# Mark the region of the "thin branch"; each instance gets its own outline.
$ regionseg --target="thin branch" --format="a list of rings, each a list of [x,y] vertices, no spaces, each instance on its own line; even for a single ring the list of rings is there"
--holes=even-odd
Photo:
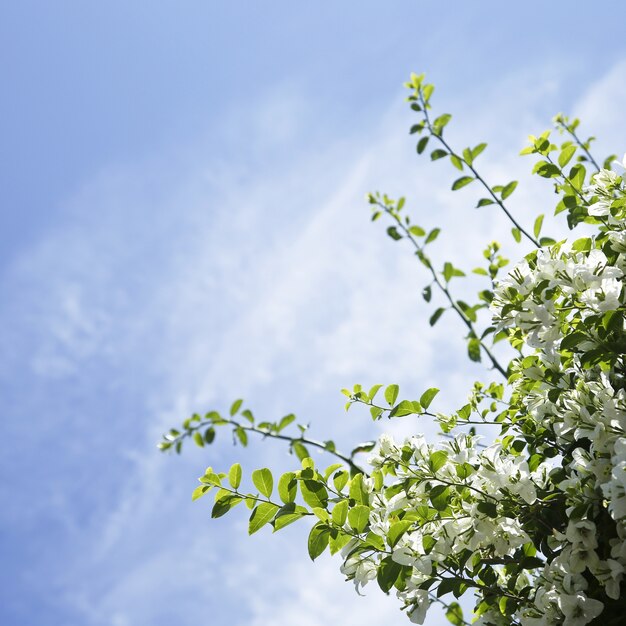
[[[454,156],[465,164],[473,174],[476,180],[480,182],[488,192],[496,204],[501,208],[508,218],[521,233],[538,248],[541,247],[540,243],[520,225],[506,207],[500,198],[494,193],[492,189],[479,174],[476,169],[461,156],[456,153],[448,143],[444,140],[442,135],[435,132],[428,114],[428,106],[423,96],[421,87],[419,93],[420,101],[424,114],[426,123],[431,135],[437,138],[441,144],[445,147],[449,154]]]
[[[508,380],[508,376],[504,367],[498,361],[488,347],[479,336],[472,323],[454,301],[447,287],[443,285],[437,274],[429,261],[428,266],[434,282],[445,295],[451,306],[456,312],[470,331],[478,340],[481,346],[490,360],[494,368],[499,371],[502,376]],[[404,233],[418,251],[422,253],[422,249],[399,217],[392,212],[387,206],[379,201],[377,201],[377,205],[393,218]]]
[[[367,475],[350,457],[335,450],[329,449],[324,442],[319,441],[301,436],[299,437],[292,437],[261,429],[251,425],[242,424],[232,419],[227,419],[223,418],[221,424],[225,423],[241,429],[245,431],[280,440],[288,441],[292,444],[297,442],[317,448],[339,459],[348,465],[353,471]],[[168,440],[173,447],[177,442],[182,441],[184,438],[189,437],[195,432],[210,426],[216,426],[213,422],[209,420],[197,424],[189,428],[174,439]]]

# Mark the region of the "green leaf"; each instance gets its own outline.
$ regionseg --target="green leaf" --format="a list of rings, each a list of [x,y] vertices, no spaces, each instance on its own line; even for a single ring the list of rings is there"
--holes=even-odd
[[[449,153],[445,150],[441,149],[436,149],[431,152],[431,160],[434,161],[443,158]]]
[[[564,147],[561,152],[558,158],[558,162],[561,168],[564,168],[569,162],[574,155],[576,151],[576,145],[569,145]]]
[[[357,445],[351,452],[350,456],[353,457],[358,453],[367,452],[371,451],[376,445],[376,441],[370,441],[368,442],[364,442]]]
[[[300,482],[300,486],[303,499],[309,506],[326,508],[328,503],[328,493],[324,485],[319,481],[310,479],[308,480],[304,480]]]
[[[250,517],[248,531],[249,535],[252,535],[265,525],[272,520],[279,509],[275,504],[265,502],[258,505],[252,512]]]
[[[429,138],[428,136],[423,136],[419,141],[416,148],[418,154],[422,154],[428,144]]]
[[[383,412],[383,409],[379,407],[370,407],[370,413],[373,420],[377,420]]]
[[[378,392],[383,385],[381,384],[374,384],[370,389],[368,393],[369,401],[373,401]]]
[[[452,184],[451,190],[458,190],[474,181],[474,177],[468,176],[464,176],[459,178]]]
[[[436,134],[440,135],[443,129],[450,121],[452,116],[449,114],[442,114],[433,121],[433,127]]]
[[[478,503],[477,508],[478,511],[488,516],[489,517],[494,518],[498,517],[497,506],[495,502],[491,501],[483,501]]]
[[[273,488],[273,479],[271,471],[267,468],[263,468],[252,472],[252,481],[261,494],[268,498],[271,496]]]
[[[398,404],[393,407],[389,414],[389,417],[403,417],[409,415],[422,413],[421,408],[418,404],[411,401],[403,400]]]
[[[444,466],[447,461],[448,457],[448,453],[443,450],[438,450],[431,453],[429,459],[429,464],[431,469],[433,473],[435,473]]]
[[[280,421],[277,427],[277,428],[278,433],[295,421],[296,417],[293,413],[288,415],[284,416]]]
[[[468,355],[470,359],[475,362],[481,362],[481,344],[479,338],[473,337],[468,340]]]
[[[308,552],[311,559],[314,560],[323,553],[328,545],[330,536],[330,531],[327,525],[323,524],[322,522],[318,522],[311,530],[308,539]]]
[[[233,495],[228,495],[216,501],[213,507],[211,514],[211,518],[218,518],[224,515],[242,501],[241,497]]]
[[[436,594],[438,598],[452,591],[457,598],[460,594],[461,585],[463,585],[463,579],[454,577],[456,578],[446,578],[441,581],[437,589]]]
[[[445,615],[449,622],[455,626],[464,626],[466,622],[464,621],[462,607],[456,602],[452,602],[448,604]]]
[[[336,472],[333,478],[333,481],[336,491],[341,492],[346,485],[349,479],[349,473],[345,470]]]
[[[305,458],[311,457],[308,450],[300,441],[292,441],[292,448],[298,459],[301,461]]]
[[[201,433],[197,431],[193,434],[193,439],[196,444],[200,447],[204,447],[205,443],[204,439]]]
[[[588,341],[588,336],[584,332],[578,331],[574,331],[566,336],[561,340],[560,347],[561,350],[568,350],[572,351],[580,345],[584,341]]]
[[[285,505],[277,512],[273,523],[274,527],[274,532],[278,531],[290,524],[308,515],[307,509],[292,502]]]
[[[433,400],[440,391],[438,388],[433,387],[426,390],[421,396],[419,401],[421,405],[424,409],[428,409]]]
[[[234,432],[236,436],[240,442],[243,447],[246,447],[248,442],[248,438],[247,433],[245,429],[241,427],[237,427]]]
[[[294,502],[297,494],[297,482],[295,474],[292,472],[287,472],[280,477],[278,484],[278,490],[279,496],[284,503],[286,504]]]
[[[240,463],[235,463],[230,468],[228,476],[229,482],[232,488],[236,490],[240,486],[242,475],[242,469]]]
[[[432,242],[436,239],[439,234],[441,230],[440,228],[434,228],[428,235],[426,238],[424,243],[427,244]]]
[[[200,486],[196,487],[192,493],[192,501],[194,501],[198,499],[207,493],[212,487],[209,485],[198,485]]]
[[[446,309],[443,307],[439,307],[433,314],[430,318],[429,321],[430,326],[434,326]]]
[[[504,186],[501,192],[501,196],[502,200],[504,200],[510,196],[515,190],[519,182],[515,181],[511,181],[511,182]]]
[[[416,225],[409,227],[409,232],[413,235],[419,237],[423,237],[426,233],[424,229]]]
[[[210,444],[214,441],[216,432],[214,428],[212,427],[208,427],[204,434],[205,443]]]
[[[329,478],[335,471],[344,467],[343,463],[336,463],[324,469],[324,478],[327,482]]]
[[[584,184],[586,174],[586,170],[584,166],[580,163],[573,166],[570,171],[569,175],[569,179],[572,185],[577,191],[581,191]]]
[[[369,499],[369,495],[365,490],[363,484],[363,474],[356,474],[352,479],[350,483],[349,493],[349,497],[357,503],[362,504],[367,503]]]
[[[394,523],[391,525],[387,534],[387,539],[389,546],[393,548],[396,544],[400,538],[407,530],[413,526],[414,522],[412,521],[406,521],[402,520]]]
[[[432,295],[432,289],[430,285],[428,285],[423,289],[422,294],[423,297],[426,302],[430,302]]]
[[[391,226],[387,228],[387,234],[393,239],[397,241],[398,240],[402,239],[402,235],[400,234],[395,226]]]
[[[357,505],[349,510],[348,515],[348,520],[351,527],[358,533],[363,532],[369,521],[370,508],[365,505]]]
[[[241,399],[237,399],[232,405],[230,409],[230,413],[231,417],[235,415],[239,410],[243,402],[243,400]]]
[[[477,209],[484,206],[491,205],[495,203],[493,199],[487,198],[482,198],[478,201],[477,205]]]
[[[377,581],[382,591],[388,593],[391,589],[398,578],[402,568],[402,566],[392,560],[391,556],[388,556],[381,561],[377,573]]]
[[[451,154],[450,157],[451,162],[454,166],[456,168],[461,171],[463,170],[463,161],[455,154]]]
[[[540,176],[546,178],[550,178],[557,177],[561,175],[561,171],[556,165],[543,161],[539,161],[533,168],[534,172]]]
[[[541,233],[541,228],[543,223],[544,215],[542,214],[537,217],[534,223],[534,226],[533,230],[535,237],[539,237],[540,231]]]
[[[389,405],[394,405],[398,396],[399,390],[399,386],[396,384],[390,384],[385,390],[384,394],[385,398]]]
[[[480,143],[475,147],[471,150],[472,158],[474,159],[483,152],[487,145],[486,143]]]
[[[442,511],[446,509],[448,505],[450,492],[449,488],[445,485],[435,485],[431,490],[429,496],[431,502],[433,507],[438,511]]]
[[[513,237],[517,243],[521,243],[521,232],[517,227],[513,227],[511,230]]]
[[[339,526],[343,526],[345,524],[348,514],[348,500],[342,500],[336,504],[332,511],[331,515],[333,523]]]

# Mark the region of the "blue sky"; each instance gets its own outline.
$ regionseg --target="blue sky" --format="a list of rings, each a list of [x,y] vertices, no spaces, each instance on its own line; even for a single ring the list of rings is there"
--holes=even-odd
[[[506,234],[506,225],[496,215],[472,211],[473,192],[448,194],[452,171],[416,158],[401,84],[411,70],[427,72],[437,86],[435,105],[454,114],[449,136],[461,144],[489,140],[483,166],[493,180],[526,179],[531,164],[516,157],[526,135],[549,126],[551,116],[561,110],[581,115],[589,132],[598,135],[598,154],[626,150],[626,8],[619,2],[604,2],[602,16],[588,16],[568,2],[482,3],[354,2],[305,4],[282,2],[21,2],[0,7],[0,131],[2,138],[0,234],[0,379],[4,433],[0,463],[0,624],[95,626],[250,624],[254,626],[404,623],[395,603],[372,588],[360,599],[342,579],[336,561],[307,562],[304,529],[290,527],[283,535],[246,537],[243,511],[217,521],[208,520],[208,502],[189,502],[196,476],[209,464],[224,468],[238,458],[248,470],[264,465],[287,467],[291,460],[280,446],[256,445],[242,453],[224,437],[210,450],[191,450],[181,458],[161,456],[154,446],[161,432],[196,410],[223,409],[243,395],[257,414],[275,418],[294,410],[315,434],[349,444],[380,432],[363,414],[343,414],[340,388],[354,383],[399,382],[410,395],[433,385],[443,388],[441,409],[462,403],[471,381],[483,373],[463,361],[460,328],[426,330],[429,312],[419,295],[424,278],[406,251],[386,238],[380,225],[371,225],[363,194],[375,188],[408,196],[410,208],[426,226],[444,225],[440,257],[470,267],[486,241]],[[549,189],[531,180],[512,199],[521,216],[533,216],[551,201]],[[401,434],[431,426],[399,422],[391,427]]]

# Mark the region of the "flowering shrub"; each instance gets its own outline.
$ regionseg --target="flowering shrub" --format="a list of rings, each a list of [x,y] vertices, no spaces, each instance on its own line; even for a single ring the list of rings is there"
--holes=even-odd
[[[166,434],[160,448],[180,451],[184,440],[192,437],[200,447],[213,442],[218,426],[228,426],[244,447],[250,433],[285,440],[302,465],[275,481],[269,468],[252,472],[253,492],[242,488],[242,468],[236,463],[226,474],[207,469],[193,495],[194,500],[214,490],[213,517],[220,517],[242,502],[250,509],[250,534],[270,523],[276,531],[302,518],[313,519],[307,547],[313,560],[327,549],[342,556],[341,572],[359,589],[375,579],[384,593],[394,591],[412,623],[422,624],[431,603],[441,603],[451,624],[468,624],[456,599],[470,591],[477,597],[473,623],[483,626],[572,626],[624,624],[626,548],[626,347],[624,277],[626,273],[626,184],[609,159],[600,168],[591,155],[589,143],[576,136],[578,122],[559,115],[554,122],[566,139],[558,146],[546,131],[521,152],[538,157],[533,172],[554,182],[558,200],[555,213],[564,215],[571,230],[583,224],[586,236],[559,241],[540,236],[544,216],[538,216],[530,233],[512,216],[505,203],[518,183],[490,186],[474,167],[485,143],[456,152],[443,136],[450,115],[430,116],[433,86],[414,74],[408,84],[410,105],[420,118],[410,131],[418,136],[418,154],[435,142],[430,159],[446,158],[463,174],[452,185],[453,191],[475,182],[487,192],[477,206],[493,205],[511,220],[514,240],[526,239],[536,248],[503,276],[507,263],[495,242],[484,250],[486,265],[473,271],[489,281],[472,305],[453,297],[450,282],[465,273],[448,262],[437,271],[427,251],[440,230],[426,232],[402,212],[406,201],[370,194],[374,220],[385,217],[392,221],[387,231],[392,240],[409,242],[432,280],[422,293],[428,303],[437,290],[445,302],[429,319],[432,326],[450,309],[466,324],[468,357],[475,361],[485,360],[501,382],[476,383],[467,404],[449,416],[429,410],[439,390],[427,389],[418,400],[399,399],[399,386],[343,389],[349,403],[366,405],[374,420],[424,414],[438,421],[443,435],[438,443],[429,443],[419,434],[397,442],[389,434],[343,455],[332,441],[313,441],[292,414],[276,422],[257,422],[252,412],[235,401],[227,418],[216,412],[193,416]],[[308,451],[320,447],[339,461],[327,468],[317,468]],[[507,365],[500,362],[493,344],[507,339],[515,356]],[[489,444],[483,443],[474,428],[491,425],[498,433]],[[357,458],[370,452],[366,468]],[[626,169],[626,158],[616,169]]]

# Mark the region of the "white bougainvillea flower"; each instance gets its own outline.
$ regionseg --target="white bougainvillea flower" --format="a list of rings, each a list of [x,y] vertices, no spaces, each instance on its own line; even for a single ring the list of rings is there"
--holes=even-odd
[[[563,626],[584,626],[590,622],[601,613],[604,607],[603,603],[597,600],[587,597],[584,593],[580,592],[573,595],[562,595],[559,599],[559,607],[565,618],[563,622]]]
[[[416,590],[411,593],[414,599],[414,604],[407,612],[410,622],[419,625],[423,624],[429,607],[428,591],[424,590]]]

